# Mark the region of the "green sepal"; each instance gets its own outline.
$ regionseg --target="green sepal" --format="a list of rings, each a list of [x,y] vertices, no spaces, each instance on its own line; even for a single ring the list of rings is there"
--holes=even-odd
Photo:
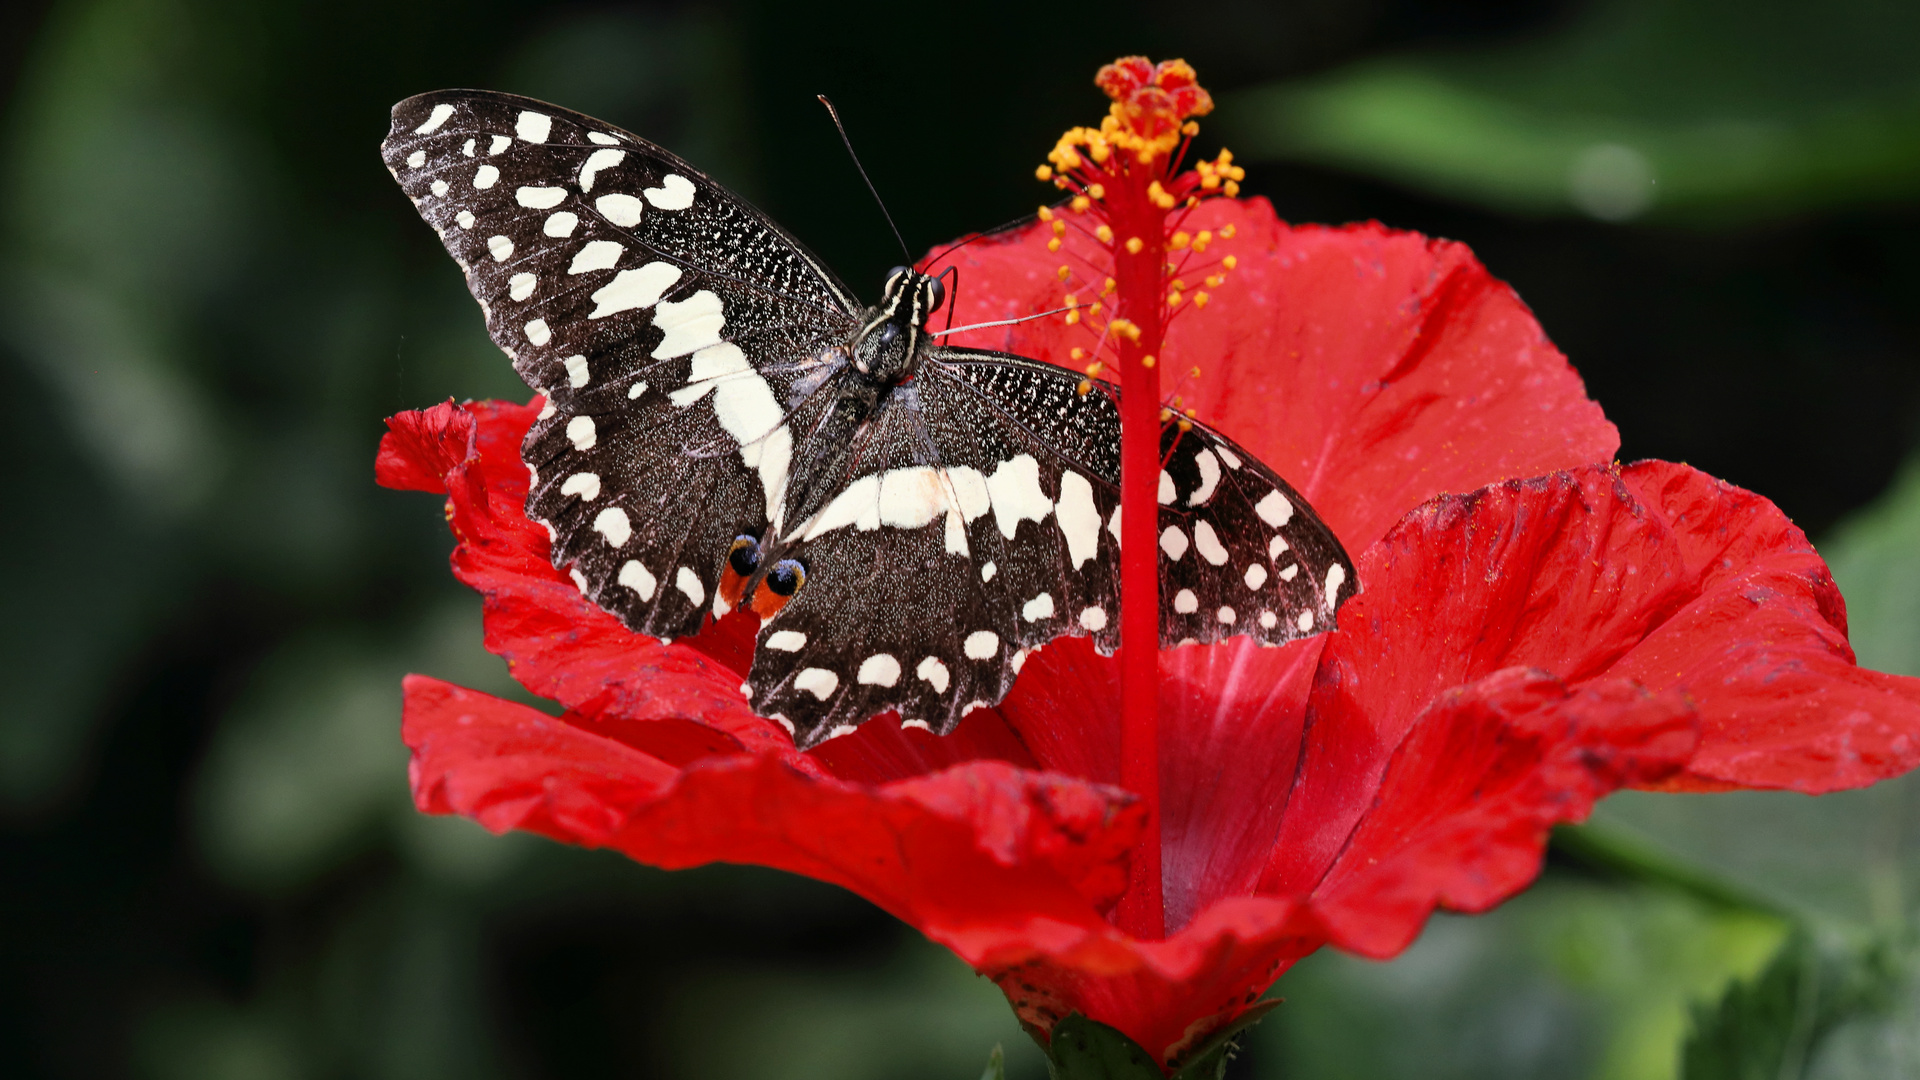
[[[1051,1080],[1162,1080],[1165,1076],[1154,1056],[1125,1034],[1076,1012],[1057,1023],[1046,1046]],[[1217,1031],[1183,1058],[1171,1080],[1221,1080],[1237,1038],[1281,1003],[1276,999],[1257,1003]]]
[[[1003,1047],[997,1043],[991,1053],[986,1067],[981,1076],[980,1080],[1005,1080],[1005,1068]]]

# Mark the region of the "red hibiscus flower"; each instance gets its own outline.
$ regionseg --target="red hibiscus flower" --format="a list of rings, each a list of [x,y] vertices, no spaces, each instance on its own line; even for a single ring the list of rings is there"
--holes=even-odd
[[[974,712],[947,738],[878,719],[802,754],[780,726],[751,714],[739,693],[756,625],[739,612],[671,646],[628,632],[550,564],[547,535],[523,515],[527,480],[518,449],[540,403],[446,405],[393,417],[376,468],[385,486],[446,493],[455,575],[485,595],[486,641],[525,686],[565,707],[558,718],[420,675],[406,680],[404,732],[419,809],[615,850],[658,867],[754,862],[842,884],[915,926],[997,981],[1038,1038],[1075,1011],[1120,1030],[1170,1070],[1246,1010],[1291,963],[1327,943],[1382,958],[1407,946],[1435,907],[1480,912],[1522,888],[1537,874],[1548,832],[1615,788],[1839,790],[1899,774],[1920,761],[1920,682],[1855,667],[1841,599],[1812,545],[1770,502],[1681,465],[1611,465],[1617,434],[1519,300],[1458,245],[1379,227],[1288,227],[1264,201],[1231,199],[1237,171],[1225,157],[1191,173],[1153,172],[1163,247],[1153,249],[1150,303],[1089,273],[1103,253],[1123,271],[1125,208],[1087,205],[960,251],[959,321],[987,321],[1052,309],[1076,289],[1077,315],[973,332],[971,342],[1078,367],[1098,362],[1097,341],[1124,339],[1109,361],[1154,371],[1177,398],[1292,480],[1356,556],[1361,588],[1331,633],[1270,650],[1243,643],[1172,649],[1147,666],[1155,791],[1127,783],[1125,685],[1140,674],[1070,638],[1035,653],[1002,706]],[[1117,103],[1109,153],[1172,145],[1206,101],[1187,69],[1120,64],[1102,81]],[[1054,159],[1083,194],[1093,162]],[[1186,252],[1206,257],[1188,281],[1166,278]],[[1097,336],[1091,296],[1115,304]]]

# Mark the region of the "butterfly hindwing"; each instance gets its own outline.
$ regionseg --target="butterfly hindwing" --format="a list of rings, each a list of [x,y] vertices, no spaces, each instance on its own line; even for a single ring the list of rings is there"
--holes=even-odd
[[[677,157],[612,125],[530,99],[477,91],[444,91],[397,104],[383,156],[399,183],[463,268],[494,340],[550,405],[528,435],[524,454],[534,474],[528,514],[553,530],[556,565],[570,565],[585,592],[636,630],[668,638],[693,631],[715,599],[728,540],[764,527],[784,489],[793,442],[783,423],[797,384],[803,387],[822,349],[853,332],[856,306],[844,288],[778,226]]]

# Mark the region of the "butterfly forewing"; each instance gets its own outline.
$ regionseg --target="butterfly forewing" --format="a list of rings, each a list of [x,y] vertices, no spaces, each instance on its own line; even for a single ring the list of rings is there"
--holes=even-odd
[[[553,529],[555,565],[571,565],[585,592],[636,629],[665,638],[693,631],[712,604],[729,540],[764,528],[783,486],[793,447],[782,422],[794,384],[805,379],[824,343],[843,341],[855,325],[853,303],[842,286],[782,230],[692,167],[646,141],[577,113],[511,95],[449,90],[397,104],[383,155],[395,177],[461,265],[493,336],[531,386],[547,394],[551,406],[529,434],[525,452],[533,477],[528,513]]]
[[[970,709],[1001,701],[1030,651],[1061,635],[1089,636],[1108,655],[1119,645],[1119,419],[1114,386],[1082,394],[1080,374],[1007,354],[935,346],[912,379],[882,388],[861,424],[840,423],[854,378],[846,348],[875,316],[779,226],[670,153],[608,124],[526,98],[449,90],[400,102],[383,153],[391,171],[465,271],[494,339],[548,402],[522,448],[532,476],[527,513],[550,530],[554,565],[568,569],[583,592],[635,630],[666,639],[691,632],[768,582],[728,575],[730,545],[744,535],[759,544],[761,574],[777,559],[804,568],[804,583],[778,604],[753,603],[764,619],[746,688],[757,712],[785,721],[805,748],[885,711],[945,733]],[[1332,628],[1336,609],[1358,587],[1337,540],[1291,487],[1220,433],[1177,418],[1163,425],[1159,520],[1161,644],[1218,641],[1235,634],[1274,644]]]

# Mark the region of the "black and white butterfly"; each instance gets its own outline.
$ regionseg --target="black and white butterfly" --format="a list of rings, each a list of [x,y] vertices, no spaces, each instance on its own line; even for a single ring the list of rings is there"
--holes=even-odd
[[[698,631],[705,616],[747,605],[763,617],[746,691],[756,712],[784,722],[804,749],[892,709],[907,723],[947,733],[969,709],[1001,701],[1030,651],[1061,635],[1086,635],[1107,655],[1119,647],[1119,422],[1116,386],[1081,394],[1081,374],[1016,356],[940,345],[925,324],[944,299],[940,281],[904,267],[887,276],[879,306],[867,307],[780,226],[669,152],[608,124],[530,99],[479,91],[437,91],[396,104],[382,154],[393,175],[463,269],[493,337],[547,404],[522,447],[532,478],[526,513],[552,533],[552,557],[588,597],[636,631],[666,640]],[[1238,633],[1272,645],[1329,629],[1358,583],[1339,541],[1290,486],[1233,442],[1202,424],[1164,424],[1159,490],[1162,645],[1215,642]]]

